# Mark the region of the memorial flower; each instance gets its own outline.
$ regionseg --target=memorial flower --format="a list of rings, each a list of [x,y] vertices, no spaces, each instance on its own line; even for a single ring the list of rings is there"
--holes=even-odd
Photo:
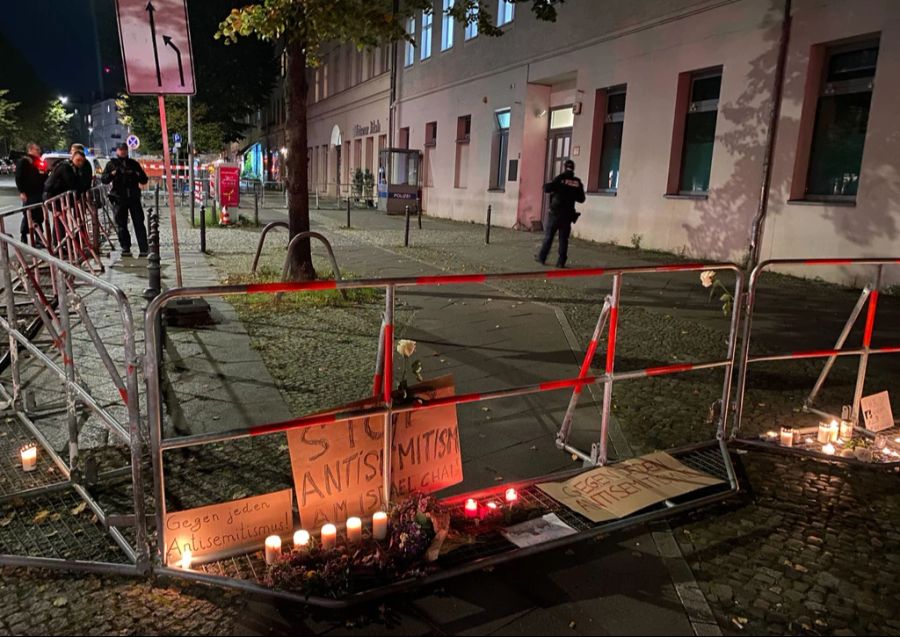
[[[407,378],[408,372],[411,370],[413,374],[421,383],[422,379],[422,363],[418,360],[410,360],[416,349],[416,341],[405,339],[400,339],[396,346],[397,352],[402,356],[403,364],[397,391],[399,399],[408,399],[408,388],[409,384]]]
[[[717,277],[715,271],[711,270],[707,270],[700,273],[700,280],[702,287],[710,289],[709,299],[712,300],[714,294],[716,293],[717,289],[722,290],[719,299],[723,304],[722,307],[723,313],[726,317],[730,313],[734,299],[733,295]]]

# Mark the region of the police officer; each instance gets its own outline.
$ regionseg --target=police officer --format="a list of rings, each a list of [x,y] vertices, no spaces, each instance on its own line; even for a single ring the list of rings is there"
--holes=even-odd
[[[116,146],[116,157],[111,159],[105,168],[101,178],[102,184],[112,184],[110,193],[115,203],[115,218],[118,238],[121,245],[123,256],[131,256],[131,238],[128,226],[128,219],[130,215],[139,249],[139,256],[144,257],[149,251],[141,199],[140,185],[148,183],[148,177],[139,163],[128,156],[128,146],[123,143]]]
[[[534,259],[544,265],[552,246],[554,236],[558,231],[559,237],[558,259],[556,267],[565,268],[567,259],[568,243],[572,225],[579,215],[575,210],[575,203],[583,203],[585,199],[584,187],[580,179],[574,175],[575,163],[569,158],[564,164],[564,171],[543,187],[544,192],[550,194],[548,221],[542,245],[539,252]]]
[[[44,185],[44,200],[49,199],[69,191],[75,191],[79,194],[87,190],[83,190],[83,170],[88,164],[84,151],[75,149],[71,154],[70,159],[59,161],[52,170]]]
[[[16,166],[15,175],[15,182],[19,192],[19,196],[23,206],[28,206],[42,203],[44,183],[47,177],[41,157],[41,148],[35,143],[28,143],[27,148],[27,154],[19,160]],[[28,216],[36,226],[40,227],[44,220],[42,207],[38,205],[23,213],[20,229],[20,233],[22,242],[27,242],[29,231]]]

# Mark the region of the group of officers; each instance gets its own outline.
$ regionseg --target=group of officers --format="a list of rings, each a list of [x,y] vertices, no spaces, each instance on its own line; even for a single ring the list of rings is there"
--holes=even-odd
[[[42,202],[72,190],[80,197],[89,191],[94,185],[94,168],[87,159],[84,146],[80,144],[71,144],[68,158],[57,162],[48,173],[42,159],[40,145],[29,142],[24,155],[16,165],[15,181],[24,210],[20,230],[21,240],[27,244],[30,238],[29,217],[35,226],[40,227],[44,221]],[[116,149],[116,156],[108,162],[100,178],[101,183],[109,186],[109,198],[114,207],[114,218],[123,256],[131,256],[131,236],[128,225],[129,216],[133,225],[140,257],[148,256],[148,243],[144,215],[141,203],[141,185],[148,183],[148,177],[140,164],[128,156],[127,144],[119,144]]]

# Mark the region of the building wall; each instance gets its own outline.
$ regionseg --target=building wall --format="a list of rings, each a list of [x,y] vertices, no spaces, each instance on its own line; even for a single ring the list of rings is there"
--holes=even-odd
[[[129,133],[127,127],[120,122],[119,115],[114,99],[108,99],[92,104],[91,109],[91,125],[93,129],[89,136],[90,144],[98,154],[110,156],[114,154],[116,145],[125,142]]]

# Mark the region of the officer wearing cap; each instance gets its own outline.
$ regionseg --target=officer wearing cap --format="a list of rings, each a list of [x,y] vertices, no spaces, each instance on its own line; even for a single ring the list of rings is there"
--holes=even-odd
[[[569,237],[571,232],[571,226],[576,220],[579,215],[575,210],[575,203],[582,203],[586,200],[583,184],[579,178],[574,175],[575,163],[571,159],[567,159],[564,164],[564,171],[543,187],[544,192],[550,195],[548,222],[545,231],[545,235],[539,253],[535,256],[535,260],[544,265],[552,247],[554,236],[558,231],[559,239],[558,258],[556,267],[562,268],[566,267]]]
[[[110,197],[114,202],[114,215],[117,228],[117,233],[123,256],[131,256],[131,237],[128,226],[128,219],[130,214],[141,257],[146,256],[148,252],[148,241],[141,200],[141,185],[148,183],[148,177],[140,164],[128,156],[128,145],[120,142],[116,148],[116,157],[109,161],[101,177],[101,183],[111,184]]]

